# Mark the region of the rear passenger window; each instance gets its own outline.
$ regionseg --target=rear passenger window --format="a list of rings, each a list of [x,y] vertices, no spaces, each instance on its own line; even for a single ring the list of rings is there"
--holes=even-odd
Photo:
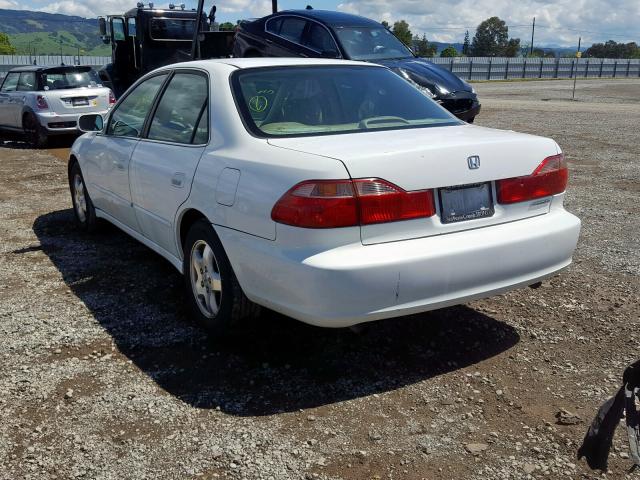
[[[278,18],[276,19],[272,19],[267,22],[266,27],[267,32],[278,35],[279,34],[282,23],[282,18]]]
[[[303,32],[306,25],[306,21],[302,19],[298,18],[291,17],[283,19],[279,35],[284,38],[300,45],[301,41]]]
[[[17,87],[17,91],[31,91],[35,90],[35,83],[36,77],[35,72],[22,72],[20,76]]]
[[[19,73],[9,73],[6,77],[3,84],[1,90],[3,92],[11,92],[16,91],[17,86],[19,78]]]
[[[208,136],[208,121],[206,113],[208,100],[207,81],[206,76],[196,73],[176,73],[166,89],[159,103],[151,123],[148,135],[149,139],[185,144],[201,144],[206,143]]]

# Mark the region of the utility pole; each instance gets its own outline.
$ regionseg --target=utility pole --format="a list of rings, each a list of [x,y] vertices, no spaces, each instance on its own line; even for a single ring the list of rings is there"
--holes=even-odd
[[[59,42],[60,44],[60,51],[61,65],[64,65],[63,57],[62,44],[62,40],[61,38]]]
[[[531,42],[530,51],[530,55],[533,55],[534,46],[534,42],[535,24],[536,19],[534,16],[533,20],[532,31]]]
[[[581,37],[579,37],[578,48],[578,50],[576,54],[576,67],[574,77],[574,83],[573,87],[572,100],[575,100],[575,92],[578,73],[578,64],[581,57],[581,51],[580,53],[581,43]]]

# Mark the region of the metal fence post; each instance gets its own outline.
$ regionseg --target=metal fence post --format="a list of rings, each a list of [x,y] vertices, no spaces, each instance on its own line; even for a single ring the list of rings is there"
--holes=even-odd
[[[575,61],[573,59],[571,62],[571,67],[570,74],[569,78],[573,78],[574,70],[574,65]]]
[[[589,65],[589,59],[587,59],[585,71],[585,73],[584,77],[586,78],[588,77]]]
[[[626,77],[629,77],[630,68],[631,62],[631,60],[628,60],[626,73]]]
[[[540,64],[539,74],[539,78],[542,78],[543,68],[544,61],[545,60],[541,59]]]
[[[469,80],[473,79],[472,78],[473,62],[473,61],[471,58],[469,61],[468,79]]]
[[[508,79],[509,69],[509,59],[507,59],[505,69],[504,79],[506,80]]]
[[[523,61],[522,78],[524,79],[526,75],[526,59],[523,60]]]
[[[616,78],[617,68],[617,60],[614,60],[614,67],[613,74],[613,78]]]
[[[450,72],[453,72],[454,61],[453,57],[450,61]]]
[[[492,60],[490,57],[488,67],[487,80],[491,80],[491,74],[492,64]]]
[[[599,78],[603,77],[602,76],[602,73],[603,69],[604,59],[602,59],[600,65],[599,74]]]

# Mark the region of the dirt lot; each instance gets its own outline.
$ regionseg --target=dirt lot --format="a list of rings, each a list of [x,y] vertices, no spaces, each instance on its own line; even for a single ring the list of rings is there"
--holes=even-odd
[[[450,479],[603,478],[574,456],[596,407],[617,388],[623,367],[639,356],[640,190],[640,80],[580,81],[576,102],[569,102],[571,82],[561,81],[477,85],[484,107],[477,124],[553,136],[565,150],[573,173],[566,206],[583,219],[583,232],[573,267],[536,290],[526,289],[483,301],[408,318],[372,324],[361,333],[312,328],[273,314],[265,314],[226,345],[213,345],[185,318],[180,277],[165,261],[112,227],[97,235],[82,235],[74,229],[66,183],[65,150],[34,152],[9,142],[0,151],[0,479],[67,479],[222,478],[245,479]],[[607,478],[631,478],[623,431],[618,432]],[[574,415],[562,426],[555,417],[562,408]]]

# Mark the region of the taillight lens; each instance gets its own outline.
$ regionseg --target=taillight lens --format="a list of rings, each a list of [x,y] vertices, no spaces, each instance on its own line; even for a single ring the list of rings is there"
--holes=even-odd
[[[116,102],[116,100],[115,96],[112,91],[109,91],[109,101],[108,99],[109,106],[113,106]]]
[[[526,201],[557,194],[565,191],[568,183],[568,169],[563,153],[544,159],[531,175],[527,176],[504,179],[496,182],[498,202],[502,204],[508,204]]]
[[[384,180],[372,178],[370,179],[344,180],[318,180],[301,182],[288,191],[276,204],[272,211],[272,219],[277,222],[304,228],[333,228],[390,222],[431,216],[435,214],[432,190],[408,192]]]
[[[45,97],[42,95],[37,95],[36,98],[36,105],[38,109],[43,110],[48,109],[49,107]]]

